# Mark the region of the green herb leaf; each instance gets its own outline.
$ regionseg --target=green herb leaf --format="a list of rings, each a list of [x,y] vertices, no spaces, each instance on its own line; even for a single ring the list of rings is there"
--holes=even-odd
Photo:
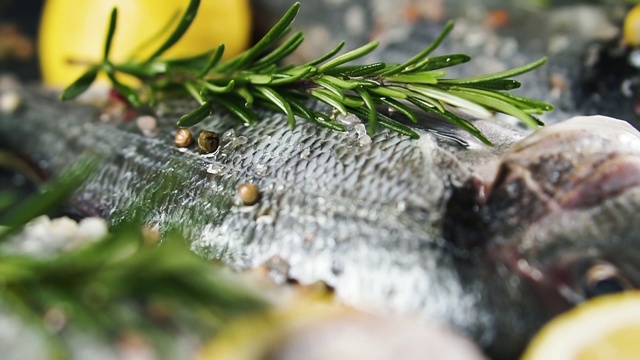
[[[97,76],[99,69],[98,67],[92,67],[83,74],[75,81],[64,90],[61,95],[61,100],[66,101],[74,99],[86,91],[92,84],[95,80]]]
[[[340,98],[336,97],[330,92],[326,90],[322,89],[313,90],[309,93],[315,97],[319,100],[333,107],[338,110],[341,114],[346,116],[348,112],[344,104]]]
[[[118,13],[117,8],[113,7],[109,21],[109,23],[105,43],[103,55],[103,59],[106,60],[109,58],[110,50],[112,45],[113,37],[115,33],[117,21],[117,17]]]
[[[303,65],[304,66],[314,66],[319,64],[327,60],[335,55],[343,48],[346,43],[342,40],[336,47],[327,53],[318,58]]]
[[[504,71],[486,75],[461,79],[449,79],[443,82],[449,84],[463,85],[486,82],[495,80],[504,79],[516,76],[530,71],[540,66],[546,62],[548,58],[544,57],[538,60],[520,67]]]
[[[297,49],[304,40],[303,32],[299,31],[294,34],[276,49],[271,52],[270,53],[254,63],[251,67],[252,70],[257,71],[261,70],[268,66],[273,65],[284,58],[289,55]]]
[[[118,80],[114,74],[109,73],[107,74],[115,88],[129,103],[135,107],[140,107],[141,103],[136,91],[130,87],[122,83]]]
[[[362,65],[355,65],[349,66],[345,65],[334,68],[329,70],[325,72],[326,74],[344,77],[354,78],[379,75],[382,71],[388,67],[387,63],[380,62],[370,64]]]
[[[295,127],[295,119],[293,111],[289,102],[276,91],[268,87],[260,86],[256,86],[256,90],[257,90],[286,114],[288,119],[288,123],[291,128]]]
[[[379,41],[373,41],[358,48],[350,51],[337,57],[330,60],[323,64],[318,67],[318,72],[321,73],[358,58],[360,58],[366,55],[375,49],[379,45]]]
[[[200,0],[189,0],[189,4],[178,25],[171,35],[169,37],[150,57],[151,60],[158,57],[180,40],[191,24],[195,18],[200,4]]]
[[[218,46],[218,47],[213,53],[210,58],[206,66],[199,72],[197,76],[198,78],[202,78],[206,76],[212,68],[216,66],[222,57],[225,49],[224,43]]]
[[[436,39],[425,49],[421,52],[413,57],[402,64],[394,67],[382,73],[381,75],[386,76],[390,76],[409,69],[415,64],[421,61],[432,52],[436,49],[453,28],[455,23],[452,21],[448,21],[443,29]]]
[[[229,83],[223,86],[218,86],[210,83],[206,81],[202,81],[201,83],[204,88],[205,89],[213,93],[217,93],[217,94],[230,92],[234,88],[235,84],[235,80],[230,80]]]
[[[357,94],[361,97],[369,111],[368,112],[368,134],[372,135],[375,133],[378,121],[378,113],[375,107],[375,103],[373,99],[369,93],[365,89],[361,88],[356,89]]]
[[[269,47],[273,45],[277,41],[285,34],[290,31],[291,25],[297,15],[300,7],[300,3],[296,1],[279,21],[250,49],[246,52],[242,54],[233,61],[229,62],[227,67],[223,68],[224,70],[231,71],[242,68],[253,60]]]
[[[255,111],[241,105],[237,104],[229,98],[221,96],[216,98],[215,97],[215,101],[231,112],[240,119],[247,125],[251,125],[257,122],[259,118]]]
[[[465,63],[471,60],[470,56],[463,54],[453,54],[449,55],[446,55],[428,58],[426,58],[414,65],[410,66],[406,69],[406,72],[410,72],[419,71],[423,72],[426,71],[430,71],[453,66]]]
[[[452,92],[462,98],[482,105],[488,108],[491,108],[504,113],[515,117],[519,119],[531,128],[536,129],[538,126],[538,121],[526,112],[508,102],[494,96],[477,91],[472,91],[470,89],[465,91],[453,90]]]
[[[178,126],[183,127],[188,127],[193,126],[201,122],[211,114],[211,104],[208,100],[200,105],[197,109],[192,112],[181,117],[177,123]]]

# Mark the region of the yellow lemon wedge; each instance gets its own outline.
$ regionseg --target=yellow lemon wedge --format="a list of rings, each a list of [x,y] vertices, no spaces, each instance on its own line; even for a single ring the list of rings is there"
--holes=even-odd
[[[623,27],[623,37],[627,44],[634,47],[640,45],[640,5],[636,5],[629,11],[625,17]]]
[[[522,360],[611,360],[640,359],[640,292],[627,292],[595,298],[557,317],[548,323],[534,338],[523,355]]]
[[[80,76],[90,63],[97,63],[101,60],[109,17],[113,7],[118,7],[118,19],[116,33],[113,41],[110,58],[115,63],[126,60],[133,56],[137,59],[143,59],[153,53],[169,35],[176,26],[189,1],[183,0],[47,0],[44,7],[39,29],[39,41],[38,45],[42,76],[45,84],[56,87],[67,86]],[[218,47],[221,43],[225,43],[225,59],[235,55],[246,49],[249,44],[251,31],[251,16],[249,0],[202,0],[196,17],[191,26],[178,43],[164,53],[163,58],[172,58],[196,55]],[[145,49],[140,49],[141,43],[146,43]],[[166,31],[162,31],[168,24],[172,25]]]

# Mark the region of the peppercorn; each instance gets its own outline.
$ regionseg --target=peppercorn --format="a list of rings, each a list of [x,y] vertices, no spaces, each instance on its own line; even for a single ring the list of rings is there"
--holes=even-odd
[[[198,137],[198,144],[201,152],[206,154],[211,153],[217,150],[220,144],[220,140],[216,132],[209,131],[202,131]]]
[[[238,198],[242,201],[243,205],[250,206],[255,204],[258,202],[260,195],[259,189],[255,185],[247,183],[243,183],[237,188],[237,192]]]

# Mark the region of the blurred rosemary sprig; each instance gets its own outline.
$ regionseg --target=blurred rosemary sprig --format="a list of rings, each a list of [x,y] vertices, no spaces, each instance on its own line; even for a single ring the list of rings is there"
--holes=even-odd
[[[253,107],[257,105],[276,109],[286,114],[290,127],[295,126],[297,116],[337,131],[346,131],[345,127],[324,113],[312,110],[304,100],[312,98],[328,104],[341,114],[353,113],[368,121],[368,134],[373,134],[379,125],[413,138],[420,137],[412,128],[379,112],[377,106],[386,106],[400,112],[409,122],[418,123],[417,110],[438,115],[472,134],[487,144],[491,143],[473,124],[456,114],[459,109],[480,117],[489,117],[492,111],[501,112],[515,117],[533,129],[542,124],[534,115],[553,110],[552,105],[506,92],[522,85],[511,78],[537,68],[545,62],[545,58],[508,71],[462,79],[448,79],[443,69],[468,62],[470,57],[463,54],[430,56],[452,29],[454,22],[448,22],[438,37],[423,51],[401,64],[379,62],[361,65],[350,64],[375,50],[379,43],[375,41],[339,55],[344,42],[328,53],[304,65],[279,65],[281,61],[297,49],[304,40],[303,32],[296,32],[287,37],[300,7],[299,3],[294,4],[271,30],[250,49],[226,62],[221,61],[224,45],[203,54],[189,58],[168,60],[159,57],[177,42],[186,31],[197,13],[200,0],[192,0],[175,29],[163,44],[148,59],[127,61],[121,64],[112,63],[108,58],[117,22],[117,8],[112,11],[106,38],[102,63],[91,67],[62,93],[62,100],[69,100],[78,96],[90,86],[100,71],[106,73],[115,88],[134,106],[139,106],[141,101],[136,90],[118,81],[118,73],[137,76],[150,91],[152,101],[159,92],[177,88],[195,99],[201,106],[179,120],[178,125],[184,127],[193,126],[211,114],[213,103],[222,106],[249,125],[260,120]]]
[[[5,228],[0,233],[0,311],[14,314],[43,334],[48,350],[48,359],[66,359],[71,357],[66,340],[69,328],[90,333],[112,344],[121,334],[133,331],[145,337],[161,357],[166,358],[176,335],[188,330],[190,335],[198,335],[205,339],[226,322],[238,316],[265,309],[267,303],[233,283],[214,266],[190,251],[184,240],[179,236],[168,235],[161,245],[149,241],[136,224],[122,224],[104,239],[47,257],[20,253],[9,249],[6,242],[30,220],[60,206],[65,199],[84,179],[92,168],[89,162],[75,168],[45,190],[12,207],[8,215],[0,221]],[[17,201],[4,193],[0,193],[0,209],[6,209]],[[51,314],[57,314],[55,324],[51,322]]]

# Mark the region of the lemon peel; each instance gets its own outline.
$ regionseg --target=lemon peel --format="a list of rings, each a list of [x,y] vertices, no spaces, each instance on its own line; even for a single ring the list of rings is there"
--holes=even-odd
[[[634,291],[604,296],[591,300],[555,318],[545,326],[534,338],[523,355],[522,360],[563,360],[576,359],[583,360],[628,359],[636,359],[640,357],[640,301],[640,291]]]

